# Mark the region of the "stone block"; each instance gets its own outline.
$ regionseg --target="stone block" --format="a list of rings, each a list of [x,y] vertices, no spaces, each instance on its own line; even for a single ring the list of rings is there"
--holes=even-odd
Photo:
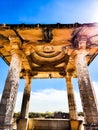
[[[19,119],[17,122],[17,130],[27,130],[28,120],[29,119]]]
[[[80,120],[72,120],[70,121],[71,129],[72,130],[81,130],[82,125],[82,121]]]

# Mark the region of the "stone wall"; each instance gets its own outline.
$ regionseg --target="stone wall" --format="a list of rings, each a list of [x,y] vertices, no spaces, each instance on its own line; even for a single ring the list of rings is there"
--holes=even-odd
[[[70,130],[70,124],[69,120],[61,119],[29,119],[28,128],[28,130]]]

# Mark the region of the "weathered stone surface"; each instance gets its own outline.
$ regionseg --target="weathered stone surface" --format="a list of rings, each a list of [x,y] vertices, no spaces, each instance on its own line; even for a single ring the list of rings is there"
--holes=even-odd
[[[13,53],[12,56],[12,58],[9,71],[8,74],[5,84],[4,90],[3,93],[1,100],[0,107],[0,124],[6,124],[4,125],[8,124],[11,124],[12,120],[13,113],[16,100],[17,91],[19,78],[19,75],[21,67],[21,60],[19,58],[18,54]]]
[[[28,130],[70,130],[70,121],[66,119],[31,119],[33,118],[29,119],[28,128]]]
[[[75,58],[76,68],[78,80],[80,92],[82,102],[83,108],[85,119],[85,123],[90,124],[98,124],[98,111],[97,102],[95,96],[94,90],[89,74],[87,66],[86,57],[85,58],[86,54],[86,51],[80,50],[81,51],[77,51]]]
[[[13,130],[12,125],[11,124],[7,125],[9,124],[0,124],[0,130]]]
[[[75,100],[73,88],[72,83],[72,76],[69,74],[65,77],[66,81],[67,88],[68,102],[69,107],[70,119],[73,120],[77,120],[77,113]]]
[[[27,130],[27,129],[28,125],[27,127],[28,121],[28,119],[19,119],[17,123],[17,130]]]
[[[14,61],[13,65],[11,65],[4,91],[1,102],[0,108],[0,119],[1,123],[5,122],[9,124],[11,121],[17,90],[17,85],[19,77],[19,72],[20,72],[20,76],[21,78],[25,78],[25,72],[30,69],[31,75],[29,75],[33,78],[61,78],[65,77],[67,71],[68,72],[74,72],[73,77],[77,78],[76,77],[76,69],[77,69],[77,73],[79,80],[81,96],[83,104],[83,108],[84,110],[86,123],[90,123],[92,122],[97,124],[98,123],[98,119],[97,106],[94,95],[91,83],[87,69],[87,66],[88,63],[89,65],[98,53],[98,24],[79,24],[75,23],[77,24],[57,24],[51,25],[47,24],[43,25],[37,24],[39,25],[4,25],[0,25],[0,55],[9,66],[10,62],[12,64],[11,60],[12,54],[10,51],[13,49],[20,49],[23,54],[24,54],[22,62],[21,73],[19,70],[20,66],[17,65],[19,61]],[[78,58],[76,55],[76,65],[75,64],[73,56],[72,58],[73,53],[77,48],[78,50],[83,49],[87,52],[88,52],[88,56],[86,57],[87,65],[86,63],[83,58],[83,57]],[[27,91],[24,95],[24,100],[23,102],[28,102],[30,96]],[[72,102],[68,105],[74,106],[74,102]],[[73,98],[72,94],[69,94],[69,98]],[[74,107],[73,107],[69,109],[74,111]],[[24,106],[26,107],[29,106],[25,104]],[[27,113],[25,108],[24,113]],[[23,117],[28,116],[24,114]]]
[[[85,125],[84,123],[84,130],[98,130],[98,125],[91,124],[89,125]]]
[[[27,119],[28,118],[29,108],[30,97],[31,85],[31,79],[28,75],[28,77],[26,77],[26,82],[24,90],[23,98],[21,110],[20,118],[23,119]]]
[[[97,49],[98,45],[98,24],[93,23],[91,24],[80,24],[77,23],[73,24],[35,24],[29,25],[25,24],[7,25],[0,25],[0,55],[8,65],[10,64],[11,60],[11,56],[10,49],[11,51],[13,45],[14,49],[18,48],[19,50],[21,47],[21,51],[24,53],[24,57],[22,63],[22,68],[20,73],[20,77],[24,79],[24,69],[25,71],[29,69],[33,74],[36,73],[36,75],[31,76],[34,78],[49,78],[49,75],[52,75],[52,78],[60,78],[64,77],[59,73],[62,73],[69,68],[69,70],[73,70],[75,67],[74,61],[73,59],[69,60],[71,52],[75,50],[74,49],[83,47],[81,42],[78,41],[82,40],[86,40],[86,44],[85,45],[86,49],[90,47],[89,55],[87,58],[88,65],[92,60],[98,53]],[[13,44],[14,41],[14,46]]]

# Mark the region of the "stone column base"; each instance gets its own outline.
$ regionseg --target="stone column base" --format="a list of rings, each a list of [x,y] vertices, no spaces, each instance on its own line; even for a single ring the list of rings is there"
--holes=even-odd
[[[95,124],[87,125],[89,124],[84,124],[84,130],[98,130],[98,123],[97,125]]]
[[[13,128],[12,129],[12,124],[0,124],[0,130],[12,130]]]
[[[27,130],[28,120],[29,119],[18,119],[17,122],[17,130]]]
[[[81,120],[72,120],[70,121],[71,129],[72,130],[81,130],[82,126],[82,122],[84,121]]]

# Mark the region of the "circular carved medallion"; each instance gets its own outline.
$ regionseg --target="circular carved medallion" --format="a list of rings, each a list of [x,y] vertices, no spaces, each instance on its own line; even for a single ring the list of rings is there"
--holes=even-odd
[[[53,46],[44,46],[43,48],[43,52],[48,53],[54,52],[54,50]]]

